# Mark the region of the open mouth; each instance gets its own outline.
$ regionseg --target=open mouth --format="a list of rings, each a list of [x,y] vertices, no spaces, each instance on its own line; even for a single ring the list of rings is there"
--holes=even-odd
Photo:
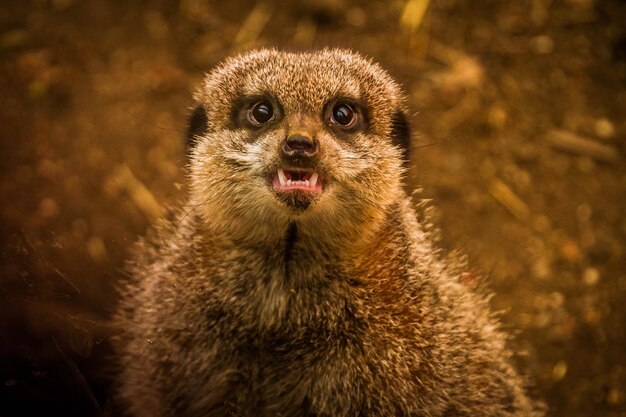
[[[272,184],[274,191],[285,192],[298,191],[310,193],[322,193],[322,181],[318,173],[312,170],[294,169],[283,169],[279,168],[273,180]]]

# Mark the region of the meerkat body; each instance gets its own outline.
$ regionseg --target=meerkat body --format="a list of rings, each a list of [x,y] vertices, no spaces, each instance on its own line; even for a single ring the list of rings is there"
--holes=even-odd
[[[538,416],[523,391],[521,381],[511,366],[505,337],[490,314],[486,301],[458,282],[458,274],[439,257],[402,188],[402,149],[410,141],[400,89],[381,68],[353,53],[338,50],[293,54],[264,50],[232,58],[209,74],[196,96],[199,105],[193,115],[190,129],[189,200],[175,220],[162,224],[152,237],[139,244],[132,268],[132,279],[117,320],[126,331],[118,345],[121,361],[120,395],[135,416],[306,416],[310,417],[437,416]]]

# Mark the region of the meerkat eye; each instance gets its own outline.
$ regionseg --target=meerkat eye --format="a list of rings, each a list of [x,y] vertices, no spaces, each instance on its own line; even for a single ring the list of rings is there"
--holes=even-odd
[[[274,114],[274,111],[271,103],[265,100],[262,100],[252,105],[248,111],[248,118],[250,122],[254,125],[259,126],[271,120]]]
[[[335,104],[332,110],[331,115],[331,122],[342,126],[343,127],[351,127],[356,120],[356,113],[351,105],[344,103],[340,102]]]

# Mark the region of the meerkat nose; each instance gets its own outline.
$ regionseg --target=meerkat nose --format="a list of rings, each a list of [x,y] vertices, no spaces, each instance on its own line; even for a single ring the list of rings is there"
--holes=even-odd
[[[283,142],[281,146],[282,152],[286,155],[292,157],[312,157],[317,154],[319,146],[317,140],[312,139],[307,136],[298,134],[287,137]]]

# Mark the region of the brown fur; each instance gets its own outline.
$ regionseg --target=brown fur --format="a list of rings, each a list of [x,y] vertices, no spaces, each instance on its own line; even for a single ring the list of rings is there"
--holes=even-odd
[[[263,50],[232,58],[210,73],[196,95],[207,128],[193,139],[189,168],[190,198],[175,221],[164,223],[151,238],[139,244],[132,268],[133,278],[121,307],[118,322],[127,331],[118,344],[121,364],[120,395],[135,416],[306,416],[310,417],[437,416],[539,416],[523,392],[521,380],[512,368],[505,338],[488,309],[487,302],[459,282],[457,273],[437,254],[428,231],[419,223],[400,182],[403,173],[399,135],[407,133],[393,125],[404,112],[403,95],[394,81],[378,66],[353,53],[339,50],[294,54]],[[278,147],[288,133],[303,129],[315,136],[321,146],[316,168],[327,181],[324,193],[302,208],[277,198],[268,185],[268,177],[280,164]],[[341,136],[328,129],[322,118],[324,104],[337,97],[351,98],[365,104],[370,124],[365,131]],[[265,129],[253,130],[238,126],[233,113],[242,97],[271,94],[282,106],[282,119]]]

